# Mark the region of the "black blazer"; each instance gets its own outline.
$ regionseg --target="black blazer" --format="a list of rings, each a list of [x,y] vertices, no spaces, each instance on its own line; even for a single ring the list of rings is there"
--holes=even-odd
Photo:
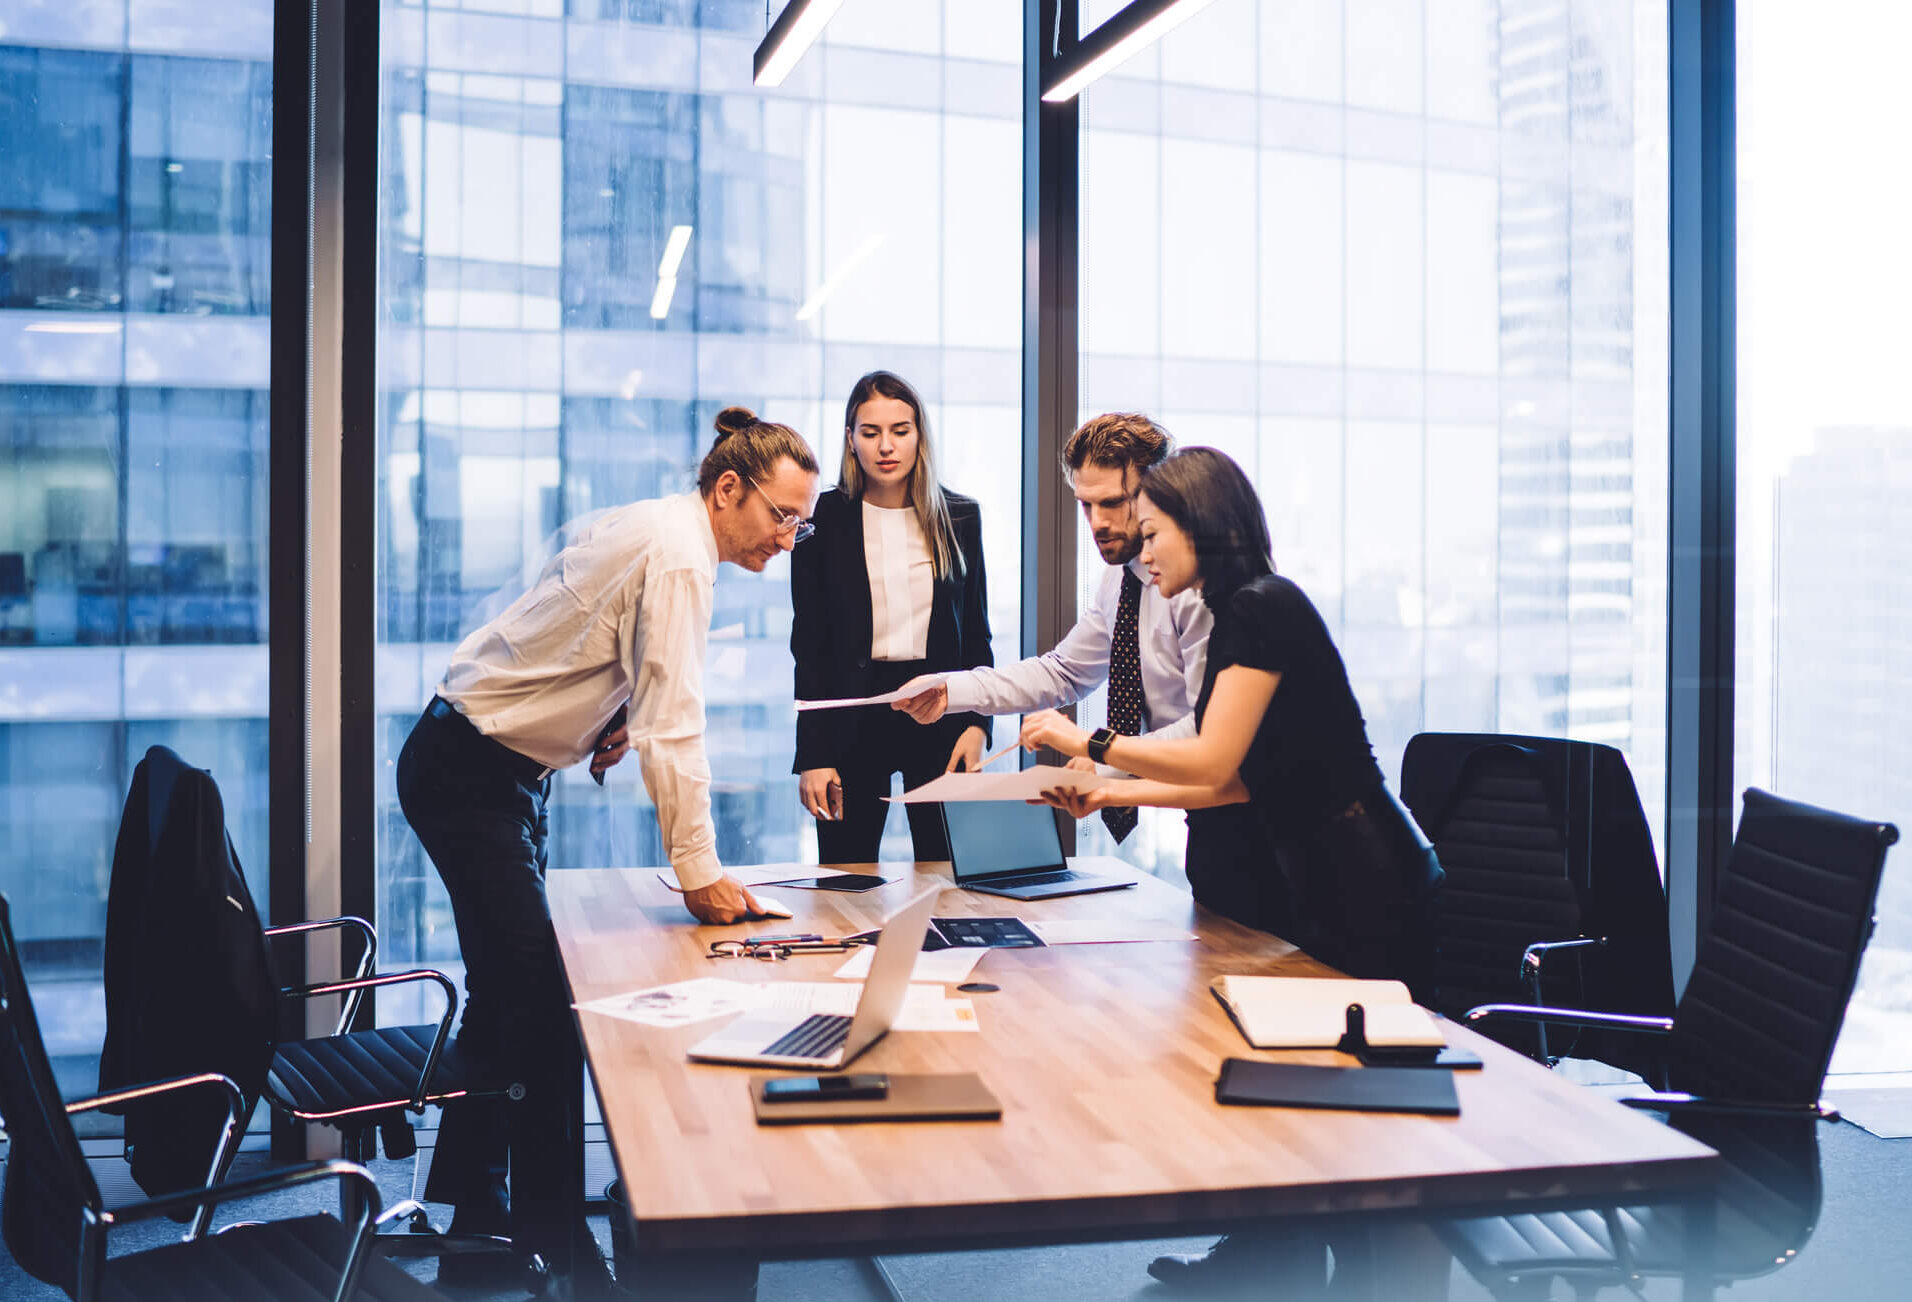
[[[791,568],[793,619],[790,645],[795,662],[795,693],[798,699],[854,698],[875,694],[871,657],[873,619],[869,577],[865,555],[861,503],[834,489],[822,493],[814,514],[815,534],[793,550]],[[955,534],[965,565],[965,573],[936,579],[926,648],[926,672],[963,670],[992,664],[979,507],[973,499],[944,490]],[[823,767],[845,768],[854,755],[866,709],[799,712],[793,773]],[[944,716],[951,735],[973,725],[990,732],[990,718],[976,713]]]
[[[161,1078],[214,1070],[232,1077],[250,1104],[262,1089],[275,1049],[277,990],[259,918],[225,825],[221,796],[209,773],[189,766],[167,747],[153,746],[135,768],[116,843],[108,896],[104,965],[106,1029],[99,1071],[102,1092]],[[207,1091],[185,1091],[126,1109],[125,1148],[135,1182],[154,1197],[203,1182],[226,1111],[223,1100]]]

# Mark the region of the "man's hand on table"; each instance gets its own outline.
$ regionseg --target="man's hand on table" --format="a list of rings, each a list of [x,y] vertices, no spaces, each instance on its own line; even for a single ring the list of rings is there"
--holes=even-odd
[[[684,905],[698,921],[709,924],[730,924],[745,920],[750,915],[763,913],[752,894],[727,873],[717,881],[699,889],[683,892]]]

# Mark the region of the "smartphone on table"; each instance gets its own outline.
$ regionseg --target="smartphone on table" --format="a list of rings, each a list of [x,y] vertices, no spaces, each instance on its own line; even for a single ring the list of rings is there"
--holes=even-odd
[[[766,1080],[762,1088],[763,1102],[814,1102],[844,1099],[870,1099],[887,1097],[889,1077],[879,1072],[841,1075],[799,1076]]]

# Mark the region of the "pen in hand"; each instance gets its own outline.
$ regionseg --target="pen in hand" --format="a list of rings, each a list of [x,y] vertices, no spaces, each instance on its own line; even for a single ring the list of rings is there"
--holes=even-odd
[[[972,771],[979,771],[1009,753],[1017,749],[1020,745],[1019,740],[1013,740],[1000,749],[977,763]]]
[[[627,720],[628,702],[620,705],[594,741],[592,749],[593,759],[602,754],[609,748],[609,738],[625,726]],[[600,786],[604,786],[606,770],[593,764],[590,771],[592,779]]]

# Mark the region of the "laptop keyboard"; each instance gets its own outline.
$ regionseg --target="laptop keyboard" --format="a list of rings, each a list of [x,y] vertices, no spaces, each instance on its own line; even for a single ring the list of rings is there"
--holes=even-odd
[[[1081,875],[1071,871],[1063,870],[1036,875],[1015,877],[999,883],[1006,886],[1020,887],[1061,883],[1080,879]]]
[[[820,1058],[841,1047],[847,1039],[853,1017],[842,1015],[815,1014],[808,1017],[787,1033],[761,1051],[766,1056]]]

